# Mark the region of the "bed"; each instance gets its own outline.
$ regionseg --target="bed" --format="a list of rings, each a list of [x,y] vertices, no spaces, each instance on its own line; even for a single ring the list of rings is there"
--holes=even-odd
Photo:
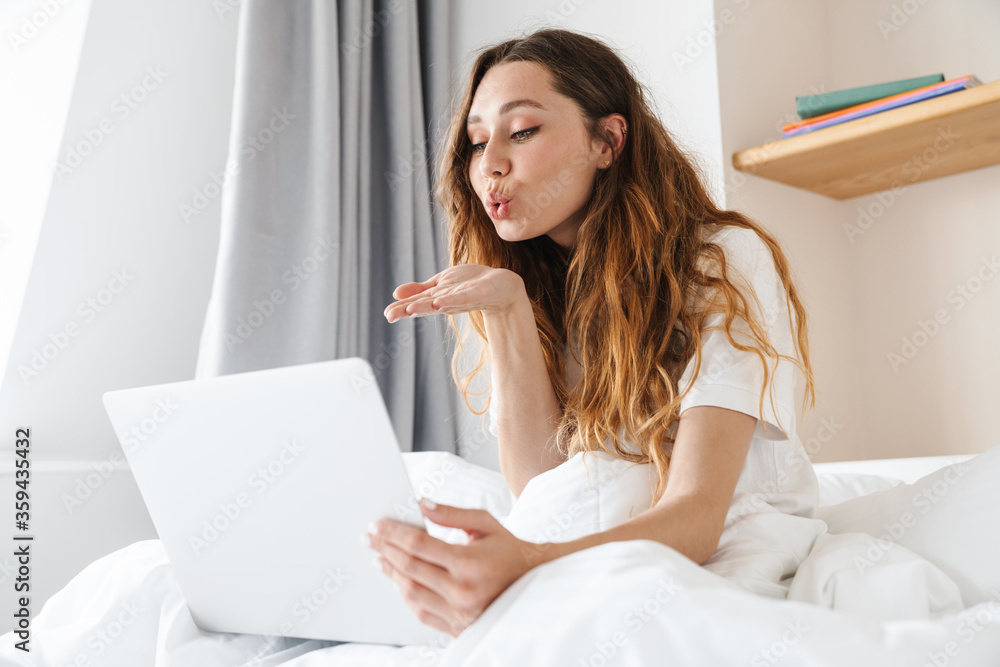
[[[614,665],[848,665],[909,666],[1000,665],[1000,446],[975,456],[922,458],[815,465],[821,493],[819,516],[828,526],[792,579],[788,600],[754,595],[697,565],[660,543],[644,539],[603,544],[536,567],[506,590],[458,639],[444,635],[428,645],[402,647],[204,632],[193,623],[158,539],[138,542],[95,561],[48,601],[32,623],[31,654],[16,650],[10,632],[0,641],[0,664],[17,665],[162,667],[227,665],[293,667],[387,665],[564,665],[575,667]],[[501,475],[447,452],[404,453],[412,484],[443,504],[485,508],[503,521],[516,505]],[[561,507],[535,508],[534,516],[556,516]],[[445,531],[437,536],[454,541]]]

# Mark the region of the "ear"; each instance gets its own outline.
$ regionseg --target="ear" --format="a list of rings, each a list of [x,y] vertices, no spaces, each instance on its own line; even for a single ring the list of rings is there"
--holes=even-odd
[[[611,164],[605,166],[603,162],[607,161],[611,163],[621,155],[627,142],[628,123],[623,115],[615,113],[602,118],[600,122],[601,127],[612,143],[602,142],[599,158],[599,168],[608,168]]]

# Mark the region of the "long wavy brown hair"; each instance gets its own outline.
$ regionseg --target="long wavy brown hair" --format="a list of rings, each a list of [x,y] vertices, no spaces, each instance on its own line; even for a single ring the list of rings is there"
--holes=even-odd
[[[682,394],[678,394],[678,382],[693,357],[695,377],[701,368],[701,339],[707,316],[725,312],[725,334],[735,349],[756,352],[764,368],[765,388],[779,357],[789,360],[803,371],[807,381],[804,403],[815,406],[815,390],[809,357],[806,315],[792,281],[786,258],[775,237],[740,213],[717,208],[709,197],[691,160],[680,150],[651,109],[647,94],[618,53],[598,39],[562,29],[544,29],[479,50],[446,135],[436,176],[437,196],[449,223],[450,265],[475,264],[512,270],[521,276],[533,307],[548,374],[563,413],[556,435],[558,450],[568,458],[577,452],[599,449],[626,460],[654,464],[659,477],[653,496],[655,503],[664,490]],[[465,125],[476,90],[489,68],[513,61],[531,61],[548,69],[554,90],[575,102],[592,137],[616,145],[600,126],[600,119],[615,112],[624,115],[629,131],[622,153],[614,155],[611,168],[599,170],[574,247],[567,250],[546,236],[511,243],[499,238],[468,176],[472,152]],[[760,305],[751,289],[745,295],[729,277],[722,247],[704,240],[705,225],[741,227],[755,231],[769,247],[784,287],[790,318],[796,325],[798,359],[778,354],[750,304]],[[451,370],[469,409],[482,416],[469,401],[471,385],[490,357],[482,313],[471,312],[460,329],[456,316],[449,317],[458,341]],[[564,380],[566,344],[571,332],[582,376],[572,390]],[[461,369],[472,330],[481,342],[475,366],[463,375]],[[746,346],[733,338],[732,327],[737,318],[755,344]],[[695,309],[693,294],[714,294]],[[636,444],[641,455],[626,450],[623,439]]]

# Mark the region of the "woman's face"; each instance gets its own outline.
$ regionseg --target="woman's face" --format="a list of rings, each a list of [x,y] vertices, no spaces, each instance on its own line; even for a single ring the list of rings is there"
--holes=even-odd
[[[467,128],[468,138],[473,146],[469,174],[473,186],[501,238],[507,241],[527,240],[545,234],[565,247],[574,245],[585,205],[592,191],[596,172],[610,156],[610,151],[603,142],[592,141],[585,129],[581,112],[572,100],[551,90],[548,70],[533,62],[516,61],[492,67],[483,77],[472,101]],[[502,200],[499,206],[488,197],[493,192]]]

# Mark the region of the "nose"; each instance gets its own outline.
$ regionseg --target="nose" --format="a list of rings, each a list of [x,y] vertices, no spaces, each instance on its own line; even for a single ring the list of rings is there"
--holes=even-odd
[[[495,141],[489,141],[485,146],[479,162],[480,170],[484,179],[495,178],[505,175],[509,170],[509,161]]]

